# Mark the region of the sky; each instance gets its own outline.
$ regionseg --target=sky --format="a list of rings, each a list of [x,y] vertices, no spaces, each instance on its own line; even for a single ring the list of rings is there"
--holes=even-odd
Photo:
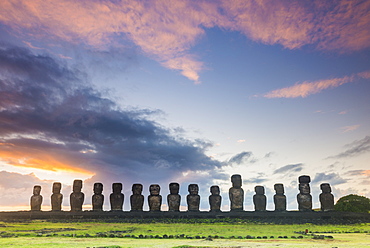
[[[90,210],[93,183],[103,182],[105,199],[104,211],[110,209],[108,201],[112,183],[123,182],[124,210],[130,210],[129,199],[132,183],[143,183],[143,195],[149,196],[149,184],[160,184],[163,198],[162,211],[167,209],[165,200],[170,182],[180,182],[181,209],[186,210],[187,186],[192,183],[199,184],[202,210],[209,210],[208,200],[210,185],[220,185],[223,211],[229,210],[228,190],[231,186],[230,176],[237,173],[242,176],[245,195],[244,210],[253,211],[254,186],[265,186],[268,210],[273,210],[273,184],[283,182],[289,210],[297,210],[298,179],[299,175],[310,175],[314,209],[319,207],[320,183],[330,183],[335,200],[350,193],[370,197],[370,1],[334,0],[330,1],[254,0],[249,1],[235,0],[164,1],[86,0],[1,0],[0,5],[0,193],[0,211],[28,210],[33,185],[41,185],[43,198],[42,210],[49,211],[52,182],[62,182],[63,210],[69,211],[69,196],[74,178],[84,180],[85,210]],[[145,200],[144,209],[149,209]]]

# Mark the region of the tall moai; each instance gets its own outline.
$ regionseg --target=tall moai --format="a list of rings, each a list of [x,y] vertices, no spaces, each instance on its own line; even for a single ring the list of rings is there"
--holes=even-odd
[[[142,194],[143,186],[142,184],[133,184],[132,187],[132,194],[130,197],[131,212],[132,211],[143,211],[144,197]]]
[[[179,194],[179,184],[175,182],[173,182],[169,184],[170,195],[169,193],[167,196],[167,200],[169,211],[173,211],[178,212],[180,207],[181,197]]]
[[[199,192],[199,188],[197,184],[189,184],[188,189],[189,194],[187,195],[187,199],[188,211],[199,211],[200,201],[200,197],[198,193]]]
[[[123,189],[122,183],[113,183],[112,186],[112,191],[113,191],[110,195],[110,200],[111,210],[114,211],[122,211],[123,209],[124,198],[124,194],[120,192],[122,192],[122,187]]]
[[[242,186],[242,182],[241,175],[237,174],[235,174],[231,176],[232,187],[229,189],[230,209],[232,211],[243,211],[244,197],[244,190],[240,187]]]
[[[149,210],[152,211],[161,211],[162,197],[160,194],[160,186],[157,184],[153,184],[149,186],[150,195],[148,196]]]
[[[310,176],[304,175],[299,177],[299,190],[301,192],[297,195],[297,199],[299,211],[312,211],[312,197],[310,193],[310,186],[309,184],[311,180],[310,181]]]
[[[329,183],[322,183],[320,186],[322,192],[319,197],[321,206],[321,211],[334,211],[334,197],[332,193],[331,192],[331,188]]]
[[[41,194],[41,186],[39,185],[35,185],[33,188],[33,194],[30,199],[31,212],[32,211],[41,211],[41,205],[43,201],[43,198]]]
[[[278,183],[274,185],[274,189],[276,193],[274,196],[274,199],[275,211],[286,211],[286,205],[287,205],[286,201],[286,197],[284,194],[284,188],[283,184],[279,183]]]
[[[256,193],[253,197],[253,204],[254,202],[255,211],[266,211],[266,202],[267,202],[265,194],[265,190],[263,186],[255,186],[255,193]]]
[[[103,193],[102,195],[103,188],[103,184],[98,182],[99,183],[94,183],[93,189],[94,193],[92,197],[92,203],[93,211],[103,211],[104,197]]]
[[[59,192],[61,192],[61,183],[59,182],[54,182],[52,187],[52,191],[53,193],[51,196],[51,203],[52,211],[61,211],[61,207],[63,199],[63,195]]]
[[[73,191],[70,195],[70,201],[71,211],[82,211],[82,207],[84,202],[84,197],[85,197],[83,192],[81,192],[83,183],[82,180],[74,180],[73,185]]]
[[[211,195],[209,196],[210,212],[219,212],[222,210],[220,210],[222,198],[220,195],[220,191],[219,186],[215,185],[214,185],[210,187],[210,189]]]

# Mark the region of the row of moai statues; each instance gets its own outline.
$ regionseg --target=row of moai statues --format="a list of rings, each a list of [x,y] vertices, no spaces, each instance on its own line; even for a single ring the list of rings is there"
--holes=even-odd
[[[244,197],[244,191],[242,188],[242,180],[240,175],[236,174],[231,177],[232,186],[229,190],[230,207],[230,211],[243,211]],[[299,192],[297,199],[299,211],[312,211],[312,197],[310,193],[310,176],[299,176]],[[73,191],[70,195],[70,203],[71,211],[82,211],[82,207],[85,197],[82,191],[82,180],[74,180],[73,187]],[[111,211],[123,211],[124,194],[121,193],[122,189],[122,183],[113,183],[110,198]],[[327,182],[320,185],[322,192],[319,197],[322,211],[330,211],[334,210],[334,198],[331,192],[331,187]],[[179,194],[180,185],[174,182],[169,184],[170,193],[167,197],[168,211],[180,211],[181,196]],[[143,184],[133,184],[130,199],[131,211],[143,211],[144,197],[142,194],[143,188]],[[148,197],[149,211],[161,211],[162,197],[160,194],[160,187],[157,183],[149,186],[150,195]],[[199,211],[200,202],[199,189],[198,184],[191,184],[187,187],[189,193],[186,198],[188,207],[188,211]],[[274,185],[275,192],[274,199],[275,211],[286,211],[287,202],[283,184],[279,183]],[[92,211],[103,211],[104,196],[102,183],[95,183],[93,188],[94,192],[92,199]],[[266,211],[266,206],[267,200],[265,194],[265,190],[263,186],[255,186],[255,194],[253,197],[253,202],[255,207],[255,211]],[[209,196],[210,212],[220,212],[222,198],[220,194],[219,186],[215,185],[210,187],[211,196]],[[61,190],[61,183],[55,182],[53,185],[53,193],[51,196],[51,205],[52,211],[61,211],[63,196],[60,192]],[[40,194],[41,186],[35,185],[31,199],[31,211],[41,211],[42,197]]]

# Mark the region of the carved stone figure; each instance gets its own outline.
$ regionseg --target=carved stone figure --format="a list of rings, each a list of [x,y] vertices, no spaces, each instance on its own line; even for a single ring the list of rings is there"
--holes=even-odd
[[[197,184],[189,184],[188,189],[189,194],[187,195],[187,199],[188,211],[199,211],[200,200],[200,196],[198,194],[199,188]]]
[[[305,175],[299,177],[299,190],[301,192],[297,195],[297,199],[299,211],[312,211],[312,197],[310,193],[310,184],[309,186],[310,181],[310,177]]]
[[[84,193],[81,192],[83,182],[81,181],[83,180],[74,180],[73,185],[73,191],[70,195],[70,201],[71,211],[82,211],[82,207],[84,200]]]
[[[276,193],[274,196],[275,211],[286,211],[286,197],[284,194],[284,188],[283,184],[279,183],[277,184],[275,184],[274,187]]]
[[[122,211],[123,209],[124,198],[124,194],[122,192],[121,194],[122,188],[122,183],[113,183],[112,185],[112,189],[113,193],[110,194],[110,198],[111,210],[114,211]]]
[[[334,197],[332,193],[331,194],[331,189],[330,184],[326,183],[324,183],[320,185],[322,192],[319,197],[321,206],[321,211],[334,211]]]
[[[130,197],[131,211],[143,211],[144,197],[142,194],[143,186],[142,184],[133,184],[132,186],[132,190],[133,194]]]
[[[220,191],[219,186],[213,185],[215,186],[211,186],[210,189],[211,195],[209,196],[210,212],[220,212],[221,210],[220,211],[222,197],[220,195]]]
[[[179,184],[174,182],[169,184],[170,194],[168,194],[167,198],[168,208],[169,206],[169,211],[174,211],[178,212],[180,207],[181,196],[179,194]]]
[[[255,186],[255,191],[256,193],[253,197],[253,202],[255,207],[255,211],[266,211],[266,201],[265,190],[263,186]]]
[[[92,197],[92,203],[93,211],[103,211],[104,195],[102,194],[103,188],[103,184],[101,183],[94,183],[94,189],[93,187],[94,194]]]
[[[41,190],[41,186],[37,185],[36,184],[33,188],[33,194],[30,199],[31,211],[39,211],[41,210],[41,206],[43,199],[43,198],[40,194]]]
[[[63,195],[60,193],[61,189],[61,183],[59,182],[54,182],[53,185],[52,190],[53,194],[51,196],[51,203],[52,211],[61,211],[61,206],[63,199]]]
[[[231,180],[233,187],[232,186],[229,190],[230,208],[231,211],[243,211],[244,194],[244,190],[241,188],[242,184],[242,182],[241,175],[235,174],[233,176],[232,174]]]
[[[161,211],[162,197],[160,194],[160,186],[157,184],[153,184],[149,186],[150,195],[148,196],[149,210],[152,211]]]

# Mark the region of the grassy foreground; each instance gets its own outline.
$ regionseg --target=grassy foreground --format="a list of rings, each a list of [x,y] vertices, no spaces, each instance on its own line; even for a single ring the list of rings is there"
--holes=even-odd
[[[0,222],[0,247],[113,247],[213,247],[301,247],[370,247],[370,223],[349,225],[316,225],[312,224],[292,225],[284,225],[260,223],[253,223],[236,220],[229,221],[225,220],[221,222],[209,220],[196,220],[185,223],[176,223],[176,220],[151,223],[118,223],[96,222],[55,222],[36,220],[27,222]],[[297,232],[304,232],[308,228],[309,236]],[[317,235],[326,235],[322,240]]]

